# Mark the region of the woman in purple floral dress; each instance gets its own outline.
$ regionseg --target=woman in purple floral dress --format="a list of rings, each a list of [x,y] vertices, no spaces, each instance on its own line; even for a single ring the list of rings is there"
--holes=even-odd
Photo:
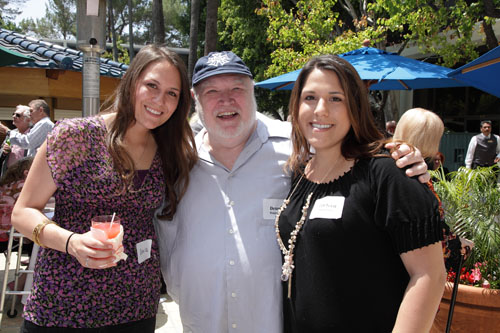
[[[196,160],[192,134],[187,119],[189,104],[189,85],[184,64],[176,54],[166,48],[151,45],[143,48],[134,59],[114,95],[114,101],[105,114],[92,117],[63,120],[56,125],[39,151],[14,210],[12,220],[16,229],[42,246],[37,260],[32,291],[25,306],[22,332],[79,332],[154,332],[160,289],[159,253],[152,218],[164,197],[167,204],[162,213],[164,218],[171,218],[188,182],[189,172]],[[114,213],[120,217],[124,229],[123,246],[114,252],[109,241],[100,241],[90,235],[91,217]],[[47,201],[53,194],[56,201],[53,221],[48,220],[41,212]],[[122,251],[129,257],[125,260],[115,261]]]

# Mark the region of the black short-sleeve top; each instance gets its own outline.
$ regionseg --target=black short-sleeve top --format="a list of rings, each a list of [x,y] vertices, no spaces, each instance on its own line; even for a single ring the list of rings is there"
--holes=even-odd
[[[338,179],[328,183],[317,184],[299,176],[294,179],[292,189],[297,186],[291,197],[289,205],[282,213],[279,220],[279,229],[282,240],[287,247],[291,232],[302,215],[301,211],[308,195],[313,192],[305,223],[299,233],[294,251],[294,269],[292,277],[292,299],[287,299],[288,281],[283,284],[286,332],[390,332],[394,324],[400,304],[410,279],[399,254],[432,244],[443,239],[437,200],[427,186],[414,179],[407,177],[404,170],[397,167],[393,159],[388,156],[359,160],[351,170]],[[310,219],[312,211],[319,217]],[[333,207],[328,208],[328,203],[333,203]],[[323,208],[321,213],[320,202]]]

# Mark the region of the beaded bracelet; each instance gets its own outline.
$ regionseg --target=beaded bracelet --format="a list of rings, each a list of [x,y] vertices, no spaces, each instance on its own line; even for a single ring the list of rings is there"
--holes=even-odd
[[[48,224],[53,224],[58,225],[55,222],[48,219],[46,219],[35,227],[33,231],[32,238],[35,244],[39,245],[40,247],[45,248],[45,247],[41,242],[39,238],[40,234],[43,230]]]

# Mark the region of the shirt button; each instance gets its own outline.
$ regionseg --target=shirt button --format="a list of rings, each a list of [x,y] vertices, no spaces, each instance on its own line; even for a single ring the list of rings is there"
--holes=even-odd
[[[237,327],[237,326],[234,322],[232,325],[232,328],[236,329]]]
[[[229,204],[230,206],[234,206],[235,202],[234,204],[234,201],[230,201]]]
[[[233,234],[236,232],[232,229],[229,229],[228,233],[229,231],[229,234]]]
[[[236,293],[234,292],[231,293],[232,298],[236,298]]]
[[[234,260],[230,260],[229,263],[231,266],[235,264],[235,261]]]

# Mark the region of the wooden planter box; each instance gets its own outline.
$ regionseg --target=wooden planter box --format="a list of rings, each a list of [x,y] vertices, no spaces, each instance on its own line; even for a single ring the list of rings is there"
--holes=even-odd
[[[487,289],[469,286],[460,284],[458,290],[450,332],[465,332],[469,333],[474,332],[500,332],[500,290]],[[432,333],[440,333],[445,332],[453,287],[453,283],[447,283],[445,289],[443,297],[440,304],[440,309],[436,317],[431,330]]]

